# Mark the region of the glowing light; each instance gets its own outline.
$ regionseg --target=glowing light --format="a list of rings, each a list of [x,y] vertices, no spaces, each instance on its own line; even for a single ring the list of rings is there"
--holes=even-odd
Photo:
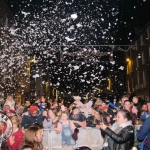
[[[71,18],[74,19],[76,19],[78,17],[77,14],[71,14]]]

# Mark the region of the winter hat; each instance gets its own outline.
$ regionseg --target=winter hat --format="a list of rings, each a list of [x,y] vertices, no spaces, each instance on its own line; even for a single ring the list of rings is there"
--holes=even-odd
[[[28,110],[31,115],[34,115],[38,113],[38,107],[36,106],[30,106]]]

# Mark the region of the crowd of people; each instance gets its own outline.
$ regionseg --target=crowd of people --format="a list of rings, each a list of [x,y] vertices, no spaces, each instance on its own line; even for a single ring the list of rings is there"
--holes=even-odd
[[[62,137],[62,145],[63,149],[80,149],[76,147],[76,142],[78,139],[79,128],[94,127],[101,131],[102,136],[104,140],[102,150],[123,150],[138,149],[142,147],[146,150],[150,150],[150,116],[150,102],[141,103],[136,95],[132,99],[127,95],[123,95],[120,100],[116,104],[108,100],[103,100],[100,98],[96,98],[95,100],[91,100],[84,104],[81,101],[81,96],[74,96],[74,102],[67,108],[64,104],[64,100],[63,99],[56,101],[49,101],[43,96],[33,104],[30,104],[30,101],[26,101],[24,105],[19,102],[15,103],[12,96],[8,96],[2,108],[1,113],[9,117],[13,125],[13,129],[11,136],[7,140],[2,142],[1,149],[4,150],[47,150],[42,144],[43,134],[43,129],[46,128],[54,130],[57,133],[61,133]],[[141,125],[140,129],[135,128],[135,125]],[[2,127],[2,121],[0,121],[0,132]],[[81,149],[91,149],[86,147],[85,147]]]

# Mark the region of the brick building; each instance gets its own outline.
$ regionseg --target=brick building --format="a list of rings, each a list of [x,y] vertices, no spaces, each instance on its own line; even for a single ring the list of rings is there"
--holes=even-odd
[[[137,29],[136,32],[137,33],[136,36],[133,41],[135,47],[134,48],[134,49],[127,51],[126,56],[126,65],[127,83],[127,92],[130,93],[137,95],[140,98],[144,100],[149,101],[150,99],[150,21],[145,27],[141,29]]]

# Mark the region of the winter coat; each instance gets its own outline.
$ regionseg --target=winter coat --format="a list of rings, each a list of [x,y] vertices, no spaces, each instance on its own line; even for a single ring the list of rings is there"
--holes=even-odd
[[[33,116],[29,114],[28,115],[24,115],[22,119],[21,125],[24,129],[28,129],[31,125],[35,123],[40,123],[38,124],[43,125],[43,121],[45,118],[45,117],[41,115],[43,114],[38,114],[37,116]]]
[[[140,129],[137,135],[137,138],[141,141],[143,141],[146,137],[147,135],[147,141],[146,139],[147,142],[144,146],[144,150],[150,150],[150,117],[146,118],[146,119]]]
[[[20,130],[19,130],[14,133],[12,135],[14,139],[14,143],[11,145],[9,141],[9,139],[7,139],[6,144],[6,149],[4,150],[18,150],[20,145],[23,140],[24,136],[24,133]]]
[[[80,121],[81,122],[86,121],[86,117],[81,113],[80,113],[76,115],[71,114],[69,118],[71,120]],[[77,128],[78,128],[82,127],[78,124],[76,123],[74,123]]]
[[[116,134],[117,133],[113,131],[109,128],[106,128],[104,131],[108,137],[107,142],[108,142],[108,146],[103,148],[103,150],[129,150],[133,147],[134,141],[134,130],[132,125],[128,125],[130,126],[127,126],[121,129],[120,132]]]

